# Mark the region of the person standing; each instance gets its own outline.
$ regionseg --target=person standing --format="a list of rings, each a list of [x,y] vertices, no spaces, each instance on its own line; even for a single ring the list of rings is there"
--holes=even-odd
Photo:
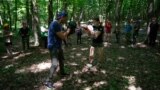
[[[157,18],[156,17],[152,17],[152,20],[149,26],[150,27],[149,36],[149,45],[151,46],[155,46],[156,42],[157,34],[159,27],[159,23],[158,25]]]
[[[81,44],[81,40],[82,32],[82,28],[80,22],[78,20],[77,25],[76,31],[77,39],[77,44]]]
[[[111,22],[107,19],[105,25],[106,38],[106,41],[109,42],[111,36],[111,32],[112,26]]]
[[[132,28],[131,21],[130,18],[125,26],[125,30],[124,28],[126,42],[127,46],[129,44],[131,44],[131,34]]]
[[[48,34],[48,47],[50,54],[51,59],[51,63],[50,72],[48,77],[45,83],[46,86],[52,88],[54,88],[52,81],[51,81],[53,77],[53,75],[55,72],[59,64],[60,70],[60,74],[63,75],[67,75],[67,73],[65,73],[64,68],[64,56],[62,46],[62,41],[66,39],[68,34],[69,34],[70,31],[68,30],[64,32],[62,29],[62,26],[65,22],[66,24],[67,18],[67,13],[63,11],[64,12],[60,12],[58,15],[56,20],[52,21],[49,27]]]
[[[29,44],[29,39],[30,29],[28,27],[26,22],[22,22],[22,28],[20,28],[19,33],[21,37],[22,41],[22,48],[24,52],[26,49],[29,49],[30,45]],[[27,47],[26,46],[27,44]]]
[[[140,22],[141,21],[137,20],[134,22],[133,31],[133,44],[136,44],[138,35],[139,33],[140,26]]]
[[[104,28],[100,23],[100,21],[98,17],[95,17],[93,20],[93,29],[91,26],[86,28],[85,26],[84,29],[92,39],[92,42],[90,47],[89,56],[89,62],[92,66],[94,60],[97,59],[101,62],[105,60],[104,48],[103,47],[103,42]],[[98,55],[97,56],[97,57],[94,56]],[[94,30],[91,30],[92,29]]]
[[[10,29],[9,28],[9,24],[5,23],[7,24],[4,24],[3,31],[4,42],[5,44],[7,53],[9,57],[12,57],[12,33]]]

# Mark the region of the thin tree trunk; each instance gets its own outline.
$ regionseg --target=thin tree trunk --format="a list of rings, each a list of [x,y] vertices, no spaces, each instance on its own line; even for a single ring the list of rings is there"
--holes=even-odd
[[[31,4],[32,16],[32,21],[33,19],[32,23],[33,22],[32,26],[33,24],[32,28],[34,35],[34,40],[35,38],[34,44],[35,46],[39,46],[40,42],[39,44],[40,40],[40,29],[39,24],[38,11],[37,0],[31,0]]]
[[[63,9],[61,10],[65,10],[63,11],[67,12],[67,0],[63,0]]]
[[[32,28],[32,18],[30,12],[30,7],[29,0],[26,0],[26,12],[27,24],[28,24],[30,29]]]
[[[12,28],[12,21],[10,8],[9,2],[8,1],[6,2],[7,4],[8,13],[9,21],[10,31]]]
[[[2,2],[3,8],[2,21],[3,21],[2,24],[3,26],[3,22],[6,22],[6,8],[3,0],[0,2]]]
[[[17,0],[15,0],[15,30],[17,30]]]
[[[116,5],[115,12],[115,19],[116,25],[115,29],[116,37],[118,44],[120,41],[120,18],[121,8],[123,0],[115,0]]]
[[[49,0],[48,5],[48,28],[50,24],[53,20],[53,7],[52,3],[53,5],[53,0]]]

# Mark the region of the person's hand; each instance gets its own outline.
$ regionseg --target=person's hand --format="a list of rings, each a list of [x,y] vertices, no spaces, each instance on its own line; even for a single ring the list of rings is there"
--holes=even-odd
[[[8,34],[11,36],[14,34],[12,33]]]
[[[68,29],[65,33],[64,31],[64,36],[67,37],[70,32],[70,29]]]

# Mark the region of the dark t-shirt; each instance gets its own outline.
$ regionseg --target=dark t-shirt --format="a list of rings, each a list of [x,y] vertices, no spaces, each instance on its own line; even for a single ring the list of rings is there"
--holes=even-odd
[[[150,26],[150,35],[157,35],[158,30],[159,28],[159,24],[157,23],[151,23]]]
[[[103,26],[93,26],[95,32],[96,31],[100,31],[100,35],[96,38],[93,38],[92,41],[92,46],[96,46],[94,47],[98,46],[102,46],[103,44],[103,36],[104,30]]]
[[[26,37],[29,36],[29,31],[30,31],[28,27],[24,28],[20,28],[20,31],[19,32],[22,37]]]
[[[56,49],[57,48],[61,48],[62,42],[62,41],[56,34],[56,33],[61,31],[62,29],[62,25],[60,24],[55,20],[56,21],[53,21],[50,25],[48,32],[48,49],[50,49],[50,50],[54,48]]]

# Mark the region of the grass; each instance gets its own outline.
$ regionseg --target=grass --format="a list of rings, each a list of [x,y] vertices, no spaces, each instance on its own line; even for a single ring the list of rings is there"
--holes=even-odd
[[[57,83],[57,89],[64,90],[126,90],[131,86],[135,86],[135,88],[141,87],[144,90],[159,90],[160,86],[159,84],[160,82],[160,54],[157,48],[144,47],[146,48],[138,47],[133,48],[125,45],[123,43],[119,44],[114,43],[114,39],[111,46],[105,47],[106,61],[102,62],[100,67],[95,67],[91,68],[88,72],[85,66],[88,62],[88,56],[90,39],[83,37],[83,44],[77,45],[76,44],[75,36],[73,36],[72,45],[73,46],[65,48],[65,70],[71,74],[63,78],[55,74],[55,79],[52,81]],[[48,50],[41,47],[33,47],[29,50],[24,53],[19,53],[15,55],[13,59],[6,58],[1,58],[0,63],[0,86],[1,90],[45,90],[46,87],[43,84],[47,76],[49,71],[50,61]],[[14,39],[18,46],[14,45],[16,51],[20,51],[20,39]],[[5,56],[5,50],[2,42],[0,45],[1,48],[0,53],[1,57]],[[95,59],[98,60],[98,58]],[[87,71],[82,71],[85,70]]]

